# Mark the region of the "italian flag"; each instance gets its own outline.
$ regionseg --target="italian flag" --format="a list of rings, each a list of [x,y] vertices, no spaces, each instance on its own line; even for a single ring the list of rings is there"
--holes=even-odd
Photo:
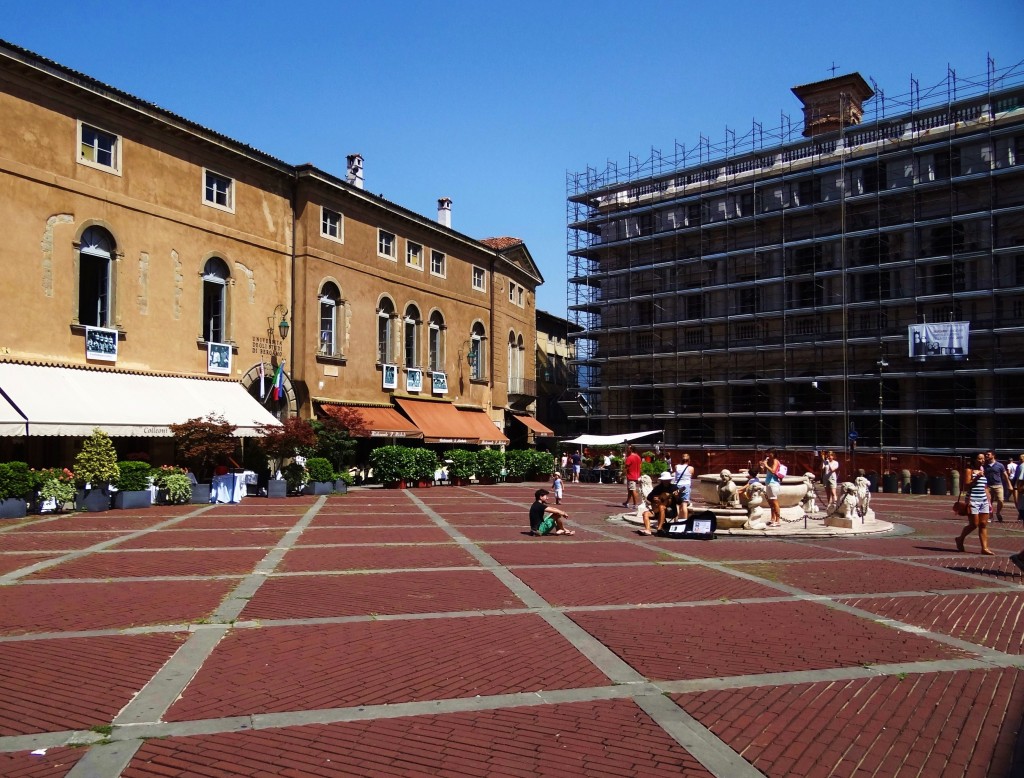
[[[272,395],[274,400],[279,400],[284,396],[283,379],[283,373],[286,360],[282,360],[278,367],[273,380],[272,389]]]

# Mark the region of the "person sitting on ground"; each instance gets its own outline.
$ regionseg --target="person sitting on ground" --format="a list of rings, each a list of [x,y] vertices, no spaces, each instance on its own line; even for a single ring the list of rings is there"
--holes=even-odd
[[[562,520],[568,518],[568,513],[561,509],[547,504],[549,491],[545,489],[538,489],[535,493],[535,501],[531,506],[529,514],[530,520],[530,534],[539,536],[551,534],[560,535],[575,535],[574,531],[566,529]]]
[[[675,519],[677,515],[677,507],[679,503],[679,488],[674,484],[672,474],[666,470],[659,477],[659,482],[647,496],[647,502],[650,506],[650,512],[645,512],[643,517],[645,526],[643,530],[639,530],[639,534],[646,535],[651,535],[650,516],[657,517],[657,523],[655,532],[661,532],[664,528],[666,521]]]

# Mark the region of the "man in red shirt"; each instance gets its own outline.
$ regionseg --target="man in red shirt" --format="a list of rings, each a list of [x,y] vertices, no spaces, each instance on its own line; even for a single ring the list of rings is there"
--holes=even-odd
[[[633,447],[629,445],[626,450],[627,454],[624,461],[624,471],[627,484],[627,500],[622,505],[623,508],[628,508],[631,501],[634,508],[638,507],[640,500],[640,489],[639,482],[641,475],[641,458],[635,451]]]

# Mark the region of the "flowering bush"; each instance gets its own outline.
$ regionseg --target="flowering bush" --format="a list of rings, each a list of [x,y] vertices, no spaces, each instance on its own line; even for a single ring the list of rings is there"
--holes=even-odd
[[[62,510],[65,503],[73,501],[75,497],[75,475],[67,468],[52,468],[33,472],[41,500],[54,500],[58,511]]]
[[[169,504],[186,504],[191,502],[192,490],[192,485],[185,469],[171,465],[166,465],[153,469],[152,473],[154,484],[160,489],[164,491],[164,499]]]

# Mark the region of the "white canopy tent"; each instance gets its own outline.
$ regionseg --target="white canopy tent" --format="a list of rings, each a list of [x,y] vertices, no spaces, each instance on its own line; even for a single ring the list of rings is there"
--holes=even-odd
[[[571,440],[564,441],[565,443],[592,446],[611,446],[620,445],[638,439],[662,433],[664,430],[654,430],[645,432],[629,433],[614,435],[593,435],[585,434]]]
[[[0,435],[87,436],[97,427],[112,436],[167,437],[171,435],[169,425],[212,413],[220,415],[236,427],[236,437],[257,436],[261,425],[275,426],[281,423],[235,381],[153,376],[45,366],[0,363],[0,390],[24,416],[19,423],[16,415],[8,420],[0,407]]]

